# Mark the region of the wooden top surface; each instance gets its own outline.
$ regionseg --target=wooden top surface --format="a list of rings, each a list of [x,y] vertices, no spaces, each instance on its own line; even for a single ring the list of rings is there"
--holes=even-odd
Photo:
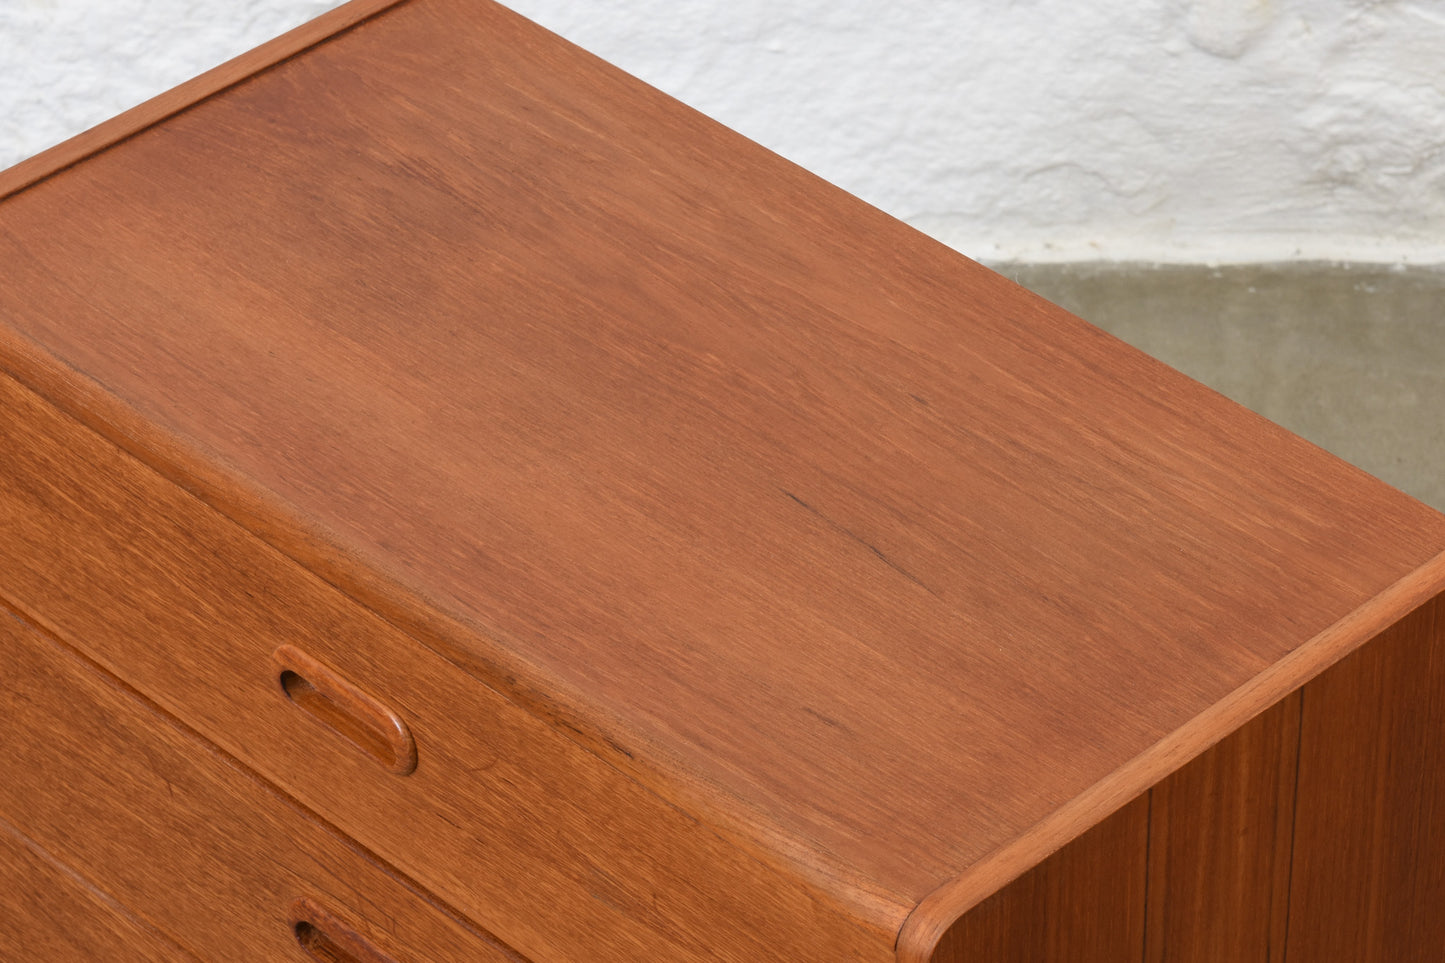
[[[0,201],[0,357],[6,368],[300,558],[400,619],[459,628],[439,635],[457,658],[692,810],[898,921],[929,894],[1059,843],[1148,783],[1143,769],[1176,766],[1440,582],[1439,566],[1406,580],[1445,548],[1445,518],[510,13],[472,0],[410,0]]]

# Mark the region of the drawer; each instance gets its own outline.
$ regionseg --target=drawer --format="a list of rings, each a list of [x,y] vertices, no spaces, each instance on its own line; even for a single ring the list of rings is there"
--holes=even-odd
[[[0,816],[59,860],[87,874],[99,887],[186,950],[205,960],[321,960],[330,963],[403,963],[410,960],[516,962],[518,957],[442,909],[200,740],[170,723],[147,704],[11,614],[0,609],[0,643],[6,668],[0,713],[7,721],[6,738],[0,744],[0,764],[9,777],[0,784]]]
[[[114,963],[181,963],[195,959],[101,892],[72,869],[57,863],[33,842],[0,819],[0,959],[38,963],[72,963],[77,960],[105,960]]]
[[[0,449],[0,561],[7,593],[19,610],[95,660],[528,957],[541,961],[750,961],[779,958],[833,962],[892,959],[893,931],[879,932],[773,865],[764,863],[341,593],[13,381],[0,376]],[[292,681],[291,699],[279,679]]]

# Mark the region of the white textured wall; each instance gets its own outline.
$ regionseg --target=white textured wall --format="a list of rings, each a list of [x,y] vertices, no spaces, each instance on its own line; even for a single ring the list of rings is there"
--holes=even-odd
[[[6,167],[133,106],[340,4],[340,0],[0,0],[0,168]]]
[[[818,173],[974,256],[990,259],[1112,258],[1174,260],[1334,259],[1445,262],[1445,3],[1440,0],[606,0],[512,0],[515,8]],[[13,160],[331,5],[325,0],[0,0],[0,161]]]

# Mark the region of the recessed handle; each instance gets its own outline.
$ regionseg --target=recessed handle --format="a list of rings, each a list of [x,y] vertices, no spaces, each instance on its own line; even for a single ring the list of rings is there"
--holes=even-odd
[[[383,953],[346,923],[311,899],[302,896],[291,905],[289,916],[294,937],[303,950],[312,958],[323,963],[397,963],[390,955]]]
[[[274,653],[273,660],[280,689],[287,699],[347,739],[387,769],[400,775],[409,775],[417,767],[417,753],[415,741],[407,725],[394,711],[318,660],[291,645],[282,645]]]

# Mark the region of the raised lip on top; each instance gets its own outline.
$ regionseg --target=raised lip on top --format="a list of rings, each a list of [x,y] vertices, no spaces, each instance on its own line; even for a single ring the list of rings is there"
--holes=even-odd
[[[237,84],[408,0],[350,0],[342,5],[56,145],[0,171],[0,200],[7,198],[184,111]]]
[[[1214,744],[1307,683],[1420,606],[1445,591],[1445,554],[1444,550],[1312,638],[1054,812],[1008,845],[998,849],[923,898],[901,928],[897,945],[898,963],[929,963],[940,939],[962,915],[1053,853],[1203,753]]]

